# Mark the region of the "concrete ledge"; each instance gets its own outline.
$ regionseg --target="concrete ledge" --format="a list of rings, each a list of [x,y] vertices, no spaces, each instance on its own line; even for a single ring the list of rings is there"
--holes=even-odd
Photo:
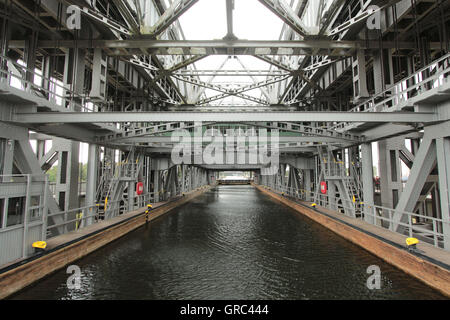
[[[258,190],[276,200],[304,215],[346,239],[350,241],[398,268],[421,281],[450,298],[450,272],[446,269],[414,255],[405,250],[400,249],[372,236],[326,216],[286,198],[272,191],[258,185],[254,185]]]
[[[0,274],[0,299],[3,299],[13,294],[52,273],[89,254],[115,240],[140,227],[146,224],[146,217],[145,213],[146,207],[119,217],[90,226],[92,230],[87,234],[87,228],[83,229],[59,236],[49,240],[49,251],[38,258],[17,266]],[[173,209],[182,205],[211,189],[211,187],[207,187],[188,193],[184,196],[172,201],[160,205],[153,210],[149,216],[149,221],[154,220],[169,212]]]

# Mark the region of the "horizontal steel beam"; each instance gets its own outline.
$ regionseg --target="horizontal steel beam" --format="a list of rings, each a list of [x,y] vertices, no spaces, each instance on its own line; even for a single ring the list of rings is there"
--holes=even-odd
[[[176,73],[174,75],[185,76],[218,76],[222,77],[226,76],[230,76],[234,77],[239,76],[245,76],[249,77],[253,76],[256,77],[260,76],[261,77],[278,76],[289,75],[289,73],[283,71],[275,70],[269,71],[271,70],[183,70]]]
[[[142,54],[142,50],[146,50],[149,54],[166,55],[283,55],[315,55],[338,56],[350,56],[357,49],[379,49],[379,41],[351,41],[317,40],[287,41],[263,40],[235,40],[231,41],[225,40],[166,40],[134,39],[132,40],[79,40],[75,41],[69,40],[43,40],[38,42],[37,48],[46,48],[50,49],[61,48],[96,48],[109,49],[109,54],[119,56],[128,56],[136,54]],[[384,48],[415,49],[417,45],[413,42],[400,42],[396,43],[387,41],[382,43]],[[12,40],[8,42],[10,48],[25,48],[25,40]],[[440,43],[430,43],[430,48],[440,49]]]
[[[348,143],[348,141],[343,139],[335,138],[322,137],[304,136],[300,136],[284,137],[280,136],[278,139],[278,143],[295,143],[308,142],[339,143]],[[150,136],[146,137],[135,137],[109,141],[112,143],[163,143],[167,144],[174,143],[171,136]],[[203,142],[205,139],[202,137],[192,137],[191,142],[194,143]],[[269,135],[269,144],[271,143]],[[238,136],[241,137],[248,137],[246,136]]]
[[[403,112],[394,112],[390,113],[382,112],[365,112],[361,113],[351,112],[96,112],[84,113],[76,112],[54,113],[43,113],[27,113],[15,114],[13,122],[25,124],[78,123],[120,123],[133,122],[137,123],[148,122],[188,122],[193,121],[230,123],[249,122],[350,122],[394,123],[426,123],[437,121],[435,113]]]

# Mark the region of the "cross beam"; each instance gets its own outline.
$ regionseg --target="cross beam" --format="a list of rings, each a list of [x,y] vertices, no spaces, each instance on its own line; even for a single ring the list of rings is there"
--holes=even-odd
[[[435,113],[403,112],[394,112],[390,113],[382,112],[361,113],[349,112],[210,112],[206,113],[200,112],[95,112],[89,113],[73,112],[55,113],[43,112],[41,113],[26,113],[16,114],[13,121],[22,124],[83,123],[113,123],[136,122],[182,122],[197,121],[230,123],[249,122],[345,122],[399,123],[429,123],[437,121]]]
[[[346,41],[324,40],[283,41],[251,40],[176,40],[162,40],[140,39],[116,40],[80,40],[75,41],[71,40],[42,40],[38,42],[37,48],[49,49],[60,48],[96,48],[109,49],[110,56],[130,56],[138,54],[142,54],[142,50],[150,54],[163,55],[230,55],[230,51],[235,55],[322,55],[331,57],[336,56],[352,56],[354,51],[358,49],[370,49],[379,50],[379,42],[375,41]],[[416,46],[415,42],[383,42],[383,48],[396,48],[403,50],[415,50]],[[25,47],[25,40],[11,40],[8,45],[12,49],[20,49]],[[429,47],[432,49],[439,49],[441,44],[432,42]]]

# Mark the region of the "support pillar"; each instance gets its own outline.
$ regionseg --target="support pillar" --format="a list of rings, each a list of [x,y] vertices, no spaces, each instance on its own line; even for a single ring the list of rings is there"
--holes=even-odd
[[[443,223],[442,230],[444,237],[444,247],[446,250],[450,250],[450,138],[446,137],[447,138],[440,138],[436,139],[437,160],[438,164],[439,176],[439,185],[441,210],[441,214]]]
[[[304,186],[306,193],[305,200],[307,201],[311,201],[311,189],[312,191],[311,184],[311,180],[312,170],[304,170]]]
[[[154,191],[153,189],[154,195],[154,201],[155,203],[160,201],[159,194],[160,188],[159,190],[160,172],[159,170],[154,170],[154,183],[153,181],[154,187]]]
[[[362,159],[362,179],[363,191],[364,213],[365,213],[364,217],[365,221],[369,223],[374,224],[374,212],[369,206],[374,206],[374,194],[373,171],[372,143],[365,143],[361,145]]]
[[[96,203],[97,181],[98,174],[99,156],[99,146],[92,144],[89,145],[88,162],[87,172],[86,193],[86,206],[95,208]],[[87,225],[94,223],[94,218],[90,218],[85,221]],[[93,215],[96,209],[88,210],[89,216]]]
[[[353,59],[352,69],[353,73],[353,80],[354,100],[357,101],[361,99],[367,98],[369,96],[367,88],[366,62],[365,54],[364,50],[357,50],[356,56]]]

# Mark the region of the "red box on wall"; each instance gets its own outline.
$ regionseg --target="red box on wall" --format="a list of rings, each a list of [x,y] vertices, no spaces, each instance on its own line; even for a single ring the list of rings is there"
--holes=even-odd
[[[322,194],[327,194],[327,183],[323,181],[322,181],[320,185],[320,189]]]
[[[142,195],[144,190],[144,186],[143,182],[138,182],[136,186],[136,194],[138,195]]]

